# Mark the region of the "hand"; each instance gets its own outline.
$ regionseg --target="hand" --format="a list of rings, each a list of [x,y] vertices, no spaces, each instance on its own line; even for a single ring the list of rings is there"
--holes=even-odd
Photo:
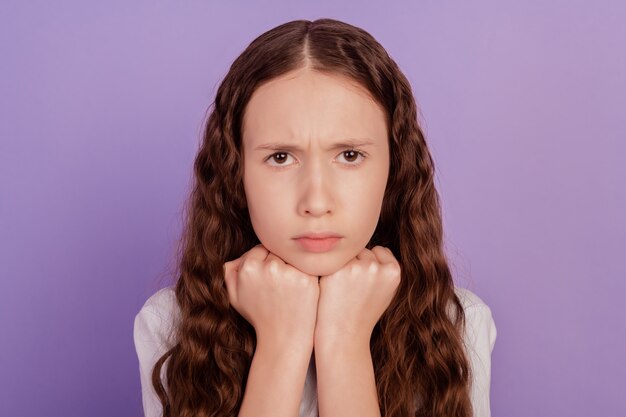
[[[313,346],[313,339],[319,293],[318,278],[307,274],[288,264],[260,244],[244,253],[240,258],[224,263],[225,280],[231,305],[255,328],[258,343],[269,344],[273,347],[281,347],[288,343],[292,346]]]
[[[371,250],[365,249],[338,271],[328,276],[322,276],[319,283],[320,287],[320,292],[314,338],[314,343],[316,347],[323,341],[335,341],[346,338],[360,342],[369,342],[373,328],[388,306],[395,295],[401,276],[401,268],[393,253],[387,247],[377,246]]]

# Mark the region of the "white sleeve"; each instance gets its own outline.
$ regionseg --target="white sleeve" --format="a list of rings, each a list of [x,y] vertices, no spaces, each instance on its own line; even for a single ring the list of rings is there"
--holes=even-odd
[[[491,354],[496,340],[497,332],[490,308],[484,304],[476,304],[469,307],[465,310],[466,318],[466,331],[464,340],[469,358],[473,376],[471,385],[470,394],[474,415],[474,417],[490,417],[490,394]]]
[[[168,336],[162,318],[155,312],[144,306],[135,317],[134,322],[134,342],[139,364],[143,408],[145,417],[162,417],[162,405],[151,382],[152,376],[152,370],[156,362],[167,350],[167,344]],[[161,370],[162,380],[166,370],[167,360]]]

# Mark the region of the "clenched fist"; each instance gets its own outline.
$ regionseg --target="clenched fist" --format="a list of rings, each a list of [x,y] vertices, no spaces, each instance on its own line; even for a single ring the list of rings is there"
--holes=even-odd
[[[268,344],[272,346],[298,345],[313,346],[313,342],[319,293],[318,277],[307,274],[288,264],[260,244],[244,253],[240,258],[224,263],[225,280],[231,305],[254,327],[258,344]]]
[[[368,343],[374,326],[390,304],[395,294],[401,279],[401,267],[390,249],[380,246],[375,246],[372,250],[364,249],[341,269],[330,275],[320,277],[320,295],[314,339],[314,345],[318,346],[322,343],[333,343],[343,340],[357,341],[363,343]]]

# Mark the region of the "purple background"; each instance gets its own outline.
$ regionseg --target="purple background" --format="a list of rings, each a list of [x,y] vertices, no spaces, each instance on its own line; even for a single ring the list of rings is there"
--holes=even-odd
[[[626,169],[624,165],[626,118],[626,4],[621,1],[486,1],[350,2],[305,4],[291,1],[260,2],[152,1],[4,1],[0,8],[0,416],[141,416],[139,373],[132,338],[133,318],[149,295],[167,284],[202,123],[217,86],[233,60],[258,34],[290,19],[332,17],[363,27],[383,44],[411,81],[436,163],[438,188],[443,201],[447,248],[458,285],[472,289],[491,306],[498,330],[492,365],[492,408],[494,416],[626,416],[626,340],[623,307],[626,290]]]

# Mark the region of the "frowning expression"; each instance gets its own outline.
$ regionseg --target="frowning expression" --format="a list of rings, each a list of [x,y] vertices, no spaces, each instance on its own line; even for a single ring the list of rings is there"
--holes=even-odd
[[[378,223],[389,170],[389,147],[385,111],[365,89],[353,80],[341,75],[322,73],[305,67],[266,82],[256,89],[246,107],[242,125],[244,165],[244,186],[251,222],[259,240],[266,248],[289,264],[311,275],[327,275],[336,271],[357,255],[368,243]],[[320,231],[333,232],[341,237],[333,241],[297,240],[293,238],[306,233]]]

